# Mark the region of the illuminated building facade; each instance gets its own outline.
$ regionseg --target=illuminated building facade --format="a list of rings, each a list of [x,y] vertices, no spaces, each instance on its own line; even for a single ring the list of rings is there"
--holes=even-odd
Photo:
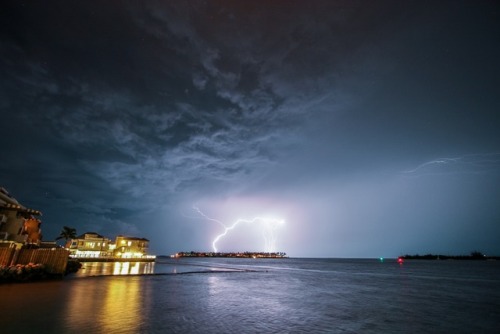
[[[66,248],[70,250],[70,256],[80,258],[92,258],[111,257],[112,253],[110,250],[111,240],[97,233],[93,232],[88,232],[79,236],[75,239],[69,240],[66,245]]]
[[[144,238],[127,237],[120,235],[116,239],[114,253],[115,257],[128,258],[138,258],[142,257],[147,254],[149,245],[149,240]]]
[[[27,208],[19,203],[16,199],[11,196],[6,189],[0,187],[0,245],[19,248],[25,245],[39,245],[42,238],[41,227],[41,221],[35,217],[43,215],[40,211]]]
[[[70,256],[76,258],[84,260],[100,259],[104,260],[127,259],[154,260],[155,256],[148,255],[149,240],[144,238],[128,237],[120,235],[116,237],[116,239],[114,243],[109,239],[95,232],[87,232],[78,237],[67,242],[66,247],[70,252]]]

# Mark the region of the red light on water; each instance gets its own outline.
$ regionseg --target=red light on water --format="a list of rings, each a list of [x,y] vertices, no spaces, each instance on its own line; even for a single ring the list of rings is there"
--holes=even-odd
[[[399,257],[397,260],[397,261],[399,264],[403,264],[404,260],[402,257]]]

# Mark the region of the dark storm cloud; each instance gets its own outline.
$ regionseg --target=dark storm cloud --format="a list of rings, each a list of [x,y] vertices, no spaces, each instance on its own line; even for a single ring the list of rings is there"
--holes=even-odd
[[[23,199],[45,212],[44,225],[53,235],[70,215],[79,229],[117,233],[151,234],[156,229],[175,236],[167,240],[169,252],[184,246],[176,239],[193,238],[194,248],[205,237],[185,228],[180,211],[208,198],[224,200],[234,196],[268,196],[297,215],[287,246],[302,254],[336,253],[328,245],[350,239],[359,248],[342,253],[348,256],[364,255],[378,247],[394,253],[380,241],[371,241],[359,231],[374,231],[380,226],[403,232],[404,221],[425,203],[427,207],[407,224],[414,226],[439,221],[449,228],[454,222],[444,212],[436,216],[432,204],[423,200],[436,175],[442,175],[439,192],[446,208],[453,207],[453,182],[481,184],[485,179],[498,180],[498,124],[499,50],[494,37],[499,35],[498,8],[493,2],[474,5],[445,2],[431,6],[393,1],[379,3],[328,1],[256,2],[194,1],[179,3],[149,1],[145,3],[26,3],[8,2],[2,5],[0,43],[0,105],[2,117],[0,128],[6,141],[0,166],[3,184],[23,203]],[[484,193],[471,194],[469,213],[496,190],[486,187]],[[492,222],[500,213],[488,204],[484,227],[494,233]],[[307,248],[312,242],[323,237],[322,246]],[[461,179],[449,180],[450,174],[468,174]],[[410,193],[408,203],[398,193]],[[409,177],[418,176],[419,186]]]
[[[76,8],[66,17],[54,17],[55,22],[43,22],[42,31],[28,31],[42,36],[41,40],[32,37],[33,49],[47,50],[35,59],[26,54],[26,77],[16,73],[13,82],[23,86],[22,91],[43,98],[36,120],[48,126],[61,141],[84,148],[82,162],[122,189],[128,189],[137,174],[145,181],[168,180],[169,188],[175,190],[179,184],[207,176],[226,179],[245,169],[250,170],[256,164],[265,164],[270,158],[264,154],[274,140],[279,148],[281,126],[295,121],[292,117],[310,112],[300,101],[305,97],[289,92],[294,90],[304,95],[308,89],[319,89],[314,84],[300,83],[301,89],[288,77],[295,77],[305,70],[298,63],[304,63],[305,54],[294,55],[301,43],[310,42],[299,35],[303,33],[313,36],[317,29],[309,16],[304,16],[299,23],[271,22],[279,7],[267,15],[255,8],[250,14],[237,8],[225,9],[218,6],[185,4],[173,7],[160,5],[114,11],[104,8],[98,11],[86,8]],[[316,54],[326,66],[327,45],[322,53],[316,49]],[[241,20],[242,30],[235,32],[227,29]],[[254,47],[266,43],[280,42],[278,46]],[[288,42],[291,31],[295,30],[299,36]],[[263,30],[254,29],[261,25],[277,27]],[[91,158],[84,155],[91,150],[97,151]],[[139,32],[145,41],[137,45]],[[88,32],[81,27],[93,23]],[[52,34],[57,34],[57,39],[47,38]],[[142,67],[134,69],[136,62]],[[265,36],[268,30],[273,36]],[[201,88],[201,94],[193,94]],[[31,110],[26,113],[33,118]]]

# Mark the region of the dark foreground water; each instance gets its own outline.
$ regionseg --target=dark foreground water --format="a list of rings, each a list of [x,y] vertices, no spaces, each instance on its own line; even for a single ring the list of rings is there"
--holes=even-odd
[[[160,258],[156,264],[104,264],[88,263],[79,274],[60,281],[0,285],[0,333],[440,333],[500,333],[500,261],[407,261],[400,266],[396,261],[329,259],[174,259]],[[111,276],[85,277],[83,276],[115,274]],[[129,275],[154,272],[156,275]]]

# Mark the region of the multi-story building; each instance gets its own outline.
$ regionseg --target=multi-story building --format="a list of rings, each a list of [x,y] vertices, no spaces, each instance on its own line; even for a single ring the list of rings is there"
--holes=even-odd
[[[144,238],[128,237],[120,235],[116,237],[116,239],[114,243],[109,239],[94,232],[87,232],[67,242],[66,247],[70,252],[70,256],[76,258],[84,260],[99,259],[105,260],[128,259],[153,260],[156,256],[148,255],[149,240]]]
[[[70,252],[70,256],[80,258],[94,258],[111,257],[112,253],[110,250],[111,240],[97,233],[93,232],[88,232],[81,235],[74,239],[72,239],[67,242],[66,247]]]
[[[0,187],[0,247],[14,247],[18,249],[23,247],[30,246],[49,248],[56,248],[57,244],[54,242],[42,244],[41,221],[36,217],[42,215],[41,211],[30,209],[22,205],[14,198],[4,188]],[[86,258],[93,259],[115,260],[118,259],[136,259],[142,261],[154,261],[155,256],[147,254],[150,241],[144,238],[130,237],[119,235],[114,243],[109,239],[95,232],[87,232],[73,239],[68,240],[65,247],[70,251],[70,256],[82,259]]]
[[[30,244],[39,245],[42,238],[41,229],[41,221],[35,217],[43,215],[40,211],[27,208],[19,203],[16,199],[11,196],[6,189],[0,187],[0,244],[9,244],[9,246],[14,246],[18,248],[26,244]]]
[[[144,238],[130,237],[120,235],[116,237],[113,251],[115,257],[126,258],[139,258],[147,255],[149,244],[149,240]]]

